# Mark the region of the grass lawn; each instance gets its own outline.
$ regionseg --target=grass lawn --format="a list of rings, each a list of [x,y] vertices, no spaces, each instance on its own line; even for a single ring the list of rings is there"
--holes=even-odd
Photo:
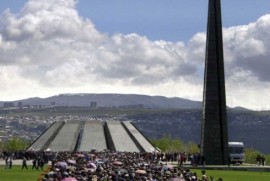
[[[270,172],[262,172],[244,171],[229,171],[223,170],[225,171],[219,170],[206,170],[206,175],[210,178],[209,176],[214,176],[215,180],[216,180],[221,177],[223,180],[224,181],[270,181]],[[198,170],[193,169],[190,171],[195,172],[200,176],[201,179],[201,170],[198,169]]]
[[[263,172],[243,171],[232,171],[212,170],[206,170],[206,175],[210,176],[214,176],[214,177],[216,181],[219,177],[223,178],[223,181],[269,181],[270,179],[270,172]],[[0,181],[37,181],[38,177],[44,172],[40,170],[32,170],[31,168],[27,170],[21,170],[21,166],[14,165],[12,169],[5,169],[4,166],[0,166]],[[201,179],[201,170],[199,169],[193,169],[190,171],[198,173],[197,174]]]
[[[21,168],[21,166],[14,165],[12,168],[13,169],[5,169],[5,166],[0,165],[0,181],[37,181],[38,177],[44,172],[40,170],[32,170],[30,165],[29,167],[28,165],[28,170],[24,169],[23,171]],[[46,168],[45,166],[44,168]]]

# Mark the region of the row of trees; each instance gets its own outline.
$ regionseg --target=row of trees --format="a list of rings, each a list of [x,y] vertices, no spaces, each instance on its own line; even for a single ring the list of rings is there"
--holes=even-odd
[[[199,153],[199,149],[198,145],[192,142],[185,143],[181,140],[178,138],[172,138],[171,135],[163,135],[161,139],[157,139],[151,140],[152,144],[156,147],[158,148],[163,152],[171,153],[176,152],[184,152],[192,154]]]
[[[0,152],[6,151],[11,152],[19,151],[24,150],[30,146],[31,142],[18,137],[14,137],[12,138],[6,142],[0,142]]]
[[[171,135],[162,135],[164,136],[160,139],[151,140],[152,144],[163,152],[171,153],[176,152],[184,152],[192,154],[199,153],[200,151],[198,145],[192,142],[184,143],[181,139],[177,138],[172,138]],[[268,160],[269,162],[270,160],[270,154],[264,154],[254,149],[250,148],[246,148],[245,151],[245,162],[249,164],[257,164],[257,163],[256,159],[258,155],[264,155],[266,160],[266,165]]]
[[[181,139],[177,138],[173,138],[169,135],[162,135],[164,136],[160,139],[156,139],[151,141],[154,146],[158,148],[163,152],[171,153],[176,152],[184,152],[192,154],[199,153],[200,151],[198,145],[192,142],[184,143]],[[11,152],[19,151],[24,150],[30,146],[31,142],[23,139],[19,137],[14,137],[6,142],[0,142],[0,152],[6,151]],[[245,162],[251,164],[257,164],[257,163],[256,159],[258,155],[263,155],[262,153],[254,149],[250,148],[246,148],[245,151]],[[265,155],[266,163],[267,165],[267,161],[270,161],[270,154],[267,154]]]

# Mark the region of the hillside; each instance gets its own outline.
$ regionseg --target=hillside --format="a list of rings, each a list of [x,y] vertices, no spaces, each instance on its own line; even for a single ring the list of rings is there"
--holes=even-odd
[[[67,106],[89,107],[91,103],[96,102],[97,107],[129,107],[152,108],[168,108],[191,109],[196,109],[201,108],[201,102],[197,101],[193,101],[176,97],[172,98],[168,98],[163,96],[150,96],[146,95],[128,94],[62,94],[46,98],[37,98],[39,97],[15,101],[11,101],[16,105],[20,102],[24,105],[41,105],[45,106],[46,105]],[[3,107],[4,103],[0,101],[0,106]]]
[[[51,107],[44,109],[30,109],[4,110],[0,111],[0,125],[3,133],[1,138],[3,142],[16,135],[31,140],[35,139],[52,123],[57,120],[68,120],[72,119],[77,120],[108,120],[108,119],[124,121],[128,120],[133,122],[148,139],[160,138],[164,135],[170,135],[181,139],[186,142],[192,141],[198,144],[200,143],[202,114],[201,110],[173,109],[107,109],[91,109],[88,107]],[[253,148],[265,153],[270,153],[270,145],[265,143],[270,142],[268,131],[270,128],[270,111],[242,111],[230,109],[228,111],[228,131],[229,141],[243,141],[247,148]]]
[[[187,142],[192,141],[198,144],[200,143],[201,130],[202,112],[198,110],[187,110],[185,111],[178,110],[174,111],[138,114],[129,116],[128,115],[128,119],[133,121],[136,126],[149,138],[160,138],[164,135],[170,135],[173,137],[181,138],[183,141]],[[268,131],[270,130],[270,111],[265,112],[263,111],[259,112],[255,111],[239,111],[229,110],[228,113],[228,136],[229,141],[239,141],[244,142],[246,148],[253,148],[260,151],[264,153],[270,153],[270,147],[269,143],[270,139]]]

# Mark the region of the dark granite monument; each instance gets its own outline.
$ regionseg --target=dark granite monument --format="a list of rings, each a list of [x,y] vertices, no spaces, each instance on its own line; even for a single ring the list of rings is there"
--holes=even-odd
[[[209,0],[208,18],[207,33],[206,50],[205,63],[204,86],[203,99],[203,116],[202,125],[201,148],[201,153],[205,158],[205,164],[210,165],[224,165],[228,163],[229,154],[228,151],[228,140],[227,119],[226,104],[225,83],[224,72],[223,49],[222,31],[221,10],[221,5],[220,0]]]

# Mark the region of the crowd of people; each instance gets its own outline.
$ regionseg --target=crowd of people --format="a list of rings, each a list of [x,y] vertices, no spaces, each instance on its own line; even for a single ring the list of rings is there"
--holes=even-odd
[[[34,151],[30,151],[24,152],[26,151],[10,152],[5,152],[4,150],[4,152],[0,154],[0,158],[5,160],[5,169],[12,169],[13,164],[13,160],[20,159],[22,160],[22,169],[28,169],[27,162],[27,160],[32,160],[32,169],[34,169],[39,170],[39,169],[43,170],[44,165],[48,163],[51,158],[52,160],[54,153],[38,152]]]
[[[67,181],[65,180],[74,181],[138,181],[165,181],[169,180],[176,181],[206,181],[214,180],[213,176],[208,178],[205,171],[202,172],[202,176],[198,177],[196,173],[192,173],[189,169],[185,169],[182,167],[170,165],[158,159],[162,155],[154,153],[139,153],[117,152],[106,151],[98,152],[93,151],[93,152],[74,153],[64,152],[60,152],[56,154],[52,161],[51,171],[44,175],[43,181]],[[222,179],[217,180],[221,181]]]
[[[258,154],[256,158],[256,160],[259,166],[261,165],[264,166],[265,164],[265,159],[264,155],[262,155]]]
[[[203,169],[200,177],[183,166],[187,161],[194,166],[198,165],[202,157],[198,154],[194,154],[192,155],[184,153],[163,153],[159,152],[147,153],[113,152],[108,150],[98,152],[94,150],[90,152],[39,152],[33,151],[13,153],[4,153],[2,157],[6,160],[6,168],[12,168],[12,159],[22,159],[22,169],[28,169],[27,160],[32,160],[32,165],[30,168],[37,170],[43,170],[43,166],[50,161],[51,165],[49,172],[46,173],[42,179],[44,181],[138,181],[163,181],[167,180],[178,181],[214,181],[213,177],[208,177]],[[215,181],[222,181],[221,178]],[[176,163],[173,165],[170,163]]]

